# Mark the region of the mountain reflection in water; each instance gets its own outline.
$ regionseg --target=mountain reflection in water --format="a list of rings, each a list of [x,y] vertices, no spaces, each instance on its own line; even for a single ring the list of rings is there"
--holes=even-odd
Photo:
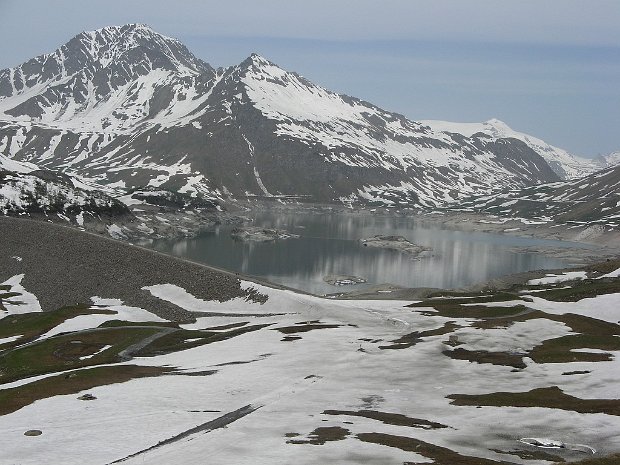
[[[566,262],[534,253],[515,253],[512,249],[519,246],[546,246],[564,247],[577,245],[554,241],[523,238],[505,235],[448,230],[420,222],[413,218],[379,216],[358,214],[258,213],[253,214],[253,226],[284,230],[301,236],[272,242],[241,242],[230,237],[231,226],[220,226],[193,239],[155,240],[150,246],[160,251],[217,267],[258,277],[294,288],[317,294],[331,293],[359,289],[370,285],[388,283],[406,287],[457,288],[508,274],[531,270],[566,267]],[[434,248],[431,257],[416,259],[400,252],[361,246],[358,240],[379,234],[403,236],[413,243]],[[329,275],[350,275],[363,277],[369,282],[365,285],[347,286],[332,286],[322,279]]]

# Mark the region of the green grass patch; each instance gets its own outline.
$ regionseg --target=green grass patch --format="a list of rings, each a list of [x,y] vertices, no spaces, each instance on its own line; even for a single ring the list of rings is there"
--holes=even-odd
[[[150,357],[184,350],[233,338],[237,336],[262,329],[271,325],[267,324],[254,325],[237,328],[227,331],[218,332],[199,330],[178,330],[165,335],[155,340],[135,353],[136,356]],[[187,342],[185,341],[195,339],[194,341]]]
[[[574,282],[570,288],[563,288],[553,289],[537,293],[536,295],[547,300],[562,302],[575,302],[586,298],[590,298],[607,294],[620,293],[620,279],[611,279],[592,280],[588,279]]]
[[[613,351],[620,350],[620,338],[612,335],[580,334],[575,335],[569,335],[558,338],[547,340],[530,351],[528,356],[538,363],[555,363],[578,362],[595,362],[613,360],[612,354],[606,353],[582,352],[573,352],[572,349],[593,349]]]
[[[573,331],[594,336],[602,335],[603,336],[620,335],[620,325],[613,323],[581,315],[574,314],[550,315],[542,313],[546,318],[562,322],[569,326]]]
[[[484,406],[507,407],[534,407],[558,409],[583,413],[602,413],[610,415],[620,415],[620,399],[582,399],[565,394],[558,386],[535,389],[527,392],[500,392],[478,395],[453,394],[446,397],[452,400],[451,404],[463,406]]]
[[[524,460],[541,460],[552,461],[556,463],[565,463],[565,460],[561,457],[554,454],[551,454],[541,450],[516,450],[506,451],[498,449],[489,449],[495,452],[501,454],[512,455],[516,456]]]
[[[0,390],[0,415],[5,415],[16,411],[39,400],[59,395],[73,394],[99,386],[120,383],[138,378],[159,376],[172,371],[172,368],[138,366],[130,365],[99,367],[77,371],[69,374],[59,375],[47,378],[28,384],[14,388]],[[76,403],[81,401],[76,399]]]
[[[584,460],[575,462],[571,462],[571,465],[616,465],[620,464],[620,454],[614,454],[606,457],[589,458]]]
[[[506,318],[517,315],[528,309],[524,305],[518,304],[511,307],[489,307],[481,305],[463,305],[452,302],[444,302],[440,303],[427,301],[410,305],[409,307],[418,308],[432,308],[436,311],[421,312],[425,315],[432,316],[440,316],[450,318],[474,318],[478,319],[499,318]],[[464,302],[468,304],[473,302]]]
[[[597,272],[603,274],[607,274],[612,272],[620,268],[620,259],[611,259],[606,261],[590,265],[585,267],[585,271],[590,272]]]
[[[159,328],[129,328],[111,328],[73,333],[50,338],[11,350],[4,351],[0,356],[0,383],[6,383],[29,377],[88,366],[117,362],[119,352],[159,331]],[[106,345],[113,346],[91,358],[80,360],[81,356],[90,355]]]
[[[620,325],[581,315],[572,314],[554,315],[539,311],[532,312],[512,318],[506,318],[476,321],[471,327],[482,329],[488,329],[500,327],[508,327],[516,322],[523,322],[528,320],[545,319],[564,323],[573,331],[580,334],[564,336],[544,341],[529,352],[528,356],[538,363],[594,362],[612,360],[612,354],[577,352],[572,352],[571,349],[593,349],[609,351],[620,350],[620,338],[616,337],[620,334]]]

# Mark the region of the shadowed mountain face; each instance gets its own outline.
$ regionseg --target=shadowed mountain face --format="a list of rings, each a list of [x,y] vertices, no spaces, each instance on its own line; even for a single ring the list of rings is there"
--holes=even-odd
[[[254,54],[237,66],[216,70],[190,53],[179,41],[162,36],[146,26],[135,24],[82,33],[52,53],[37,57],[15,68],[0,70],[0,159],[32,163],[42,168],[60,170],[115,188],[157,187],[208,198],[259,196],[289,196],[317,202],[372,203],[432,207],[457,201],[463,197],[496,189],[520,187],[559,180],[557,165],[552,168],[537,146],[514,137],[485,132],[466,135],[432,128],[353,97],[335,94]]]

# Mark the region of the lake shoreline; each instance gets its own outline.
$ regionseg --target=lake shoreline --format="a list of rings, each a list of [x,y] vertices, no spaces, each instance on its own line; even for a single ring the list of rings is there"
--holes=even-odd
[[[374,299],[387,300],[420,299],[439,291],[455,291],[468,292],[504,290],[544,276],[548,273],[559,273],[579,268],[595,263],[620,257],[620,231],[606,229],[597,225],[564,225],[551,222],[545,223],[532,222],[526,219],[506,219],[491,215],[468,212],[447,211],[443,212],[413,212],[382,208],[348,208],[340,205],[318,204],[278,204],[268,201],[257,201],[242,210],[244,214],[257,211],[303,212],[309,214],[346,214],[356,216],[413,217],[422,224],[460,232],[477,232],[543,240],[560,241],[567,244],[574,243],[576,247],[528,246],[516,246],[511,249],[517,253],[532,253],[567,261],[567,266],[558,268],[547,268],[507,274],[492,279],[479,281],[463,287],[403,287],[390,283],[378,284],[362,289],[334,289],[334,293],[326,294],[326,298],[353,299]]]
[[[531,251],[553,257],[575,261],[579,264],[593,263],[598,260],[620,256],[620,231],[597,225],[568,225],[551,222],[538,222],[526,219],[504,218],[493,215],[458,211],[432,211],[361,207],[347,207],[340,205],[300,203],[294,204],[282,204],[264,200],[246,204],[235,203],[228,216],[239,218],[253,211],[263,211],[302,212],[310,214],[348,214],[356,216],[368,215],[392,218],[413,218],[421,224],[440,226],[444,229],[466,232],[479,232],[545,240],[559,241],[591,246],[589,249],[573,248],[554,249],[550,248],[538,248],[524,251]]]
[[[559,272],[620,256],[620,233],[616,231],[593,231],[593,234],[583,234],[588,228],[568,228],[552,224],[539,225],[525,224],[516,220],[491,222],[493,217],[465,212],[431,213],[406,213],[382,209],[372,212],[368,209],[349,209],[341,206],[308,204],[290,205],[267,203],[252,205],[252,210],[237,208],[224,214],[226,222],[232,219],[238,220],[252,211],[275,211],[289,212],[293,211],[311,214],[345,214],[357,216],[413,217],[422,224],[437,226],[450,230],[470,232],[481,232],[531,238],[558,240],[588,245],[589,247],[573,247],[553,248],[540,246],[514,249],[515,252],[526,252],[558,258],[567,261],[568,266],[561,268],[549,268],[505,275],[489,280],[476,282],[464,287],[404,287],[388,283],[378,284],[362,289],[356,289],[352,286],[334,288],[333,293],[316,294],[255,276],[238,273],[213,265],[162,253],[168,257],[222,272],[229,275],[266,285],[273,288],[288,289],[303,294],[322,295],[327,294],[327,298],[396,300],[403,299],[418,299],[438,290],[456,290],[465,291],[506,289],[513,285],[523,283],[530,279],[541,277],[550,272]],[[111,243],[125,244],[129,244],[127,240],[112,240]],[[158,253],[150,247],[139,247],[154,252]],[[43,222],[35,220],[20,219],[20,221]],[[103,234],[87,233],[96,236],[107,237]],[[78,231],[74,225],[66,228]],[[520,224],[519,229],[515,229],[515,224]]]

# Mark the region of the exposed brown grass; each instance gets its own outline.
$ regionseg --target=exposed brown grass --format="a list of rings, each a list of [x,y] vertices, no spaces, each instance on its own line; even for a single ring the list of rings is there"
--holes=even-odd
[[[580,413],[602,413],[610,415],[620,415],[620,399],[582,399],[565,394],[558,386],[534,389],[527,392],[499,392],[477,395],[452,394],[446,398],[453,399],[451,403],[455,405],[470,406],[524,407],[534,407],[549,408],[573,411]]]
[[[346,416],[361,417],[380,421],[385,424],[426,429],[439,429],[448,428],[448,426],[435,422],[423,419],[414,418],[401,414],[384,412],[369,410],[352,411],[338,410],[326,410],[322,413],[325,415],[341,415]]]
[[[432,336],[448,334],[452,332],[460,326],[453,322],[448,322],[440,328],[426,331],[416,331],[405,335],[392,341],[391,344],[379,346],[379,349],[385,350],[396,349],[404,349],[412,347],[423,340],[423,338]]]
[[[506,352],[493,352],[480,350],[472,351],[461,348],[457,348],[452,350],[446,350],[441,353],[453,359],[462,360],[466,360],[482,364],[490,364],[514,367],[520,369],[526,368],[526,365],[523,361],[523,356]]]
[[[413,438],[388,434],[378,433],[362,433],[355,435],[359,440],[370,443],[383,445],[389,447],[397,448],[401,450],[416,453],[428,458],[432,459],[435,465],[490,465],[507,464],[507,462],[500,462],[484,458],[465,456],[446,448],[438,446]]]
[[[620,464],[620,454],[614,454],[606,457],[589,458],[581,461],[576,462],[572,462],[571,465],[616,465]]]
[[[350,433],[350,431],[344,428],[335,426],[337,427],[321,427],[317,428],[308,435],[308,439],[291,439],[286,442],[290,444],[303,444],[322,445],[327,442],[338,441],[346,439]]]
[[[311,331],[321,329],[332,329],[341,327],[341,325],[333,324],[301,324],[287,327],[275,328],[273,329],[285,334],[292,334]]]

